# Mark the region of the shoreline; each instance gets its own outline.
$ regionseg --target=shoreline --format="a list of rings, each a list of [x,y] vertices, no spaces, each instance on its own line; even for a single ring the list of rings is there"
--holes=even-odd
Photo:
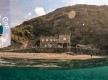
[[[99,66],[103,65],[103,63],[102,65],[103,61],[100,61],[101,59],[105,59],[108,58],[108,56],[92,56],[92,59],[90,55],[69,55],[62,53],[64,54],[48,53],[15,53],[5,52],[1,53],[0,51],[0,67],[29,67],[44,68],[60,68],[64,67],[68,68],[66,67],[71,68],[72,66],[72,68],[76,66],[77,67],[87,67],[88,65],[91,66],[97,65]],[[97,60],[99,59],[99,61]],[[106,61],[105,63],[107,63]]]
[[[91,58],[91,55],[73,55],[75,56],[71,55],[69,55],[62,53],[64,54],[50,53],[21,53],[7,52],[2,52],[4,53],[0,52],[0,58],[10,58],[23,59],[47,59],[51,60],[52,59],[65,60],[85,60],[90,59],[103,58],[108,58],[108,56],[97,56],[93,55]]]

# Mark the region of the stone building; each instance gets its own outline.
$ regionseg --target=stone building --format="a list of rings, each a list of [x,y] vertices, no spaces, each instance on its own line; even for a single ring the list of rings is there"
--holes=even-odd
[[[41,36],[40,39],[40,48],[67,48],[71,47],[71,35],[67,34],[62,34],[55,37],[51,36],[44,37],[46,36]]]

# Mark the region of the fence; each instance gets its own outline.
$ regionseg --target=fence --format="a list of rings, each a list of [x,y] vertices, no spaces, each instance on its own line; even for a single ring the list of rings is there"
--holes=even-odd
[[[75,52],[76,54],[76,48],[31,48],[29,49],[25,49],[17,50],[13,50],[12,52],[25,53],[57,53],[70,52]]]
[[[74,47],[70,48],[36,48],[22,49],[10,51],[12,52],[25,53],[60,53],[69,52],[73,52],[77,54],[87,54],[94,53],[103,54],[104,52],[104,54],[108,53],[108,52],[103,51],[105,52],[101,51],[91,50],[84,49],[80,49]]]

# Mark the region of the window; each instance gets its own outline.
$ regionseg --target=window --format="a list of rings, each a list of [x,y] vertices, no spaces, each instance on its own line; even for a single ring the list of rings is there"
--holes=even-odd
[[[57,39],[54,39],[54,41],[57,41]]]
[[[44,46],[47,47],[47,45]]]
[[[49,40],[52,42],[52,39]]]
[[[48,39],[45,40],[48,41]]]
[[[44,41],[44,39],[41,40]]]
[[[66,40],[66,38],[63,38],[63,40]]]
[[[56,39],[53,40],[56,41]]]

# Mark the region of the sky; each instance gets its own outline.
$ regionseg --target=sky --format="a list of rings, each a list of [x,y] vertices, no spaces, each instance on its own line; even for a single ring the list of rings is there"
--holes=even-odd
[[[10,7],[10,1],[8,0],[0,0],[0,11],[9,11]]]
[[[23,21],[28,20],[32,18],[33,18],[44,15],[55,10],[55,9],[66,6],[80,4],[96,5],[108,5],[108,0],[10,0],[10,4],[11,20],[11,27],[13,27],[22,23]],[[4,1],[2,0],[0,0],[0,1]],[[1,6],[1,2],[0,4]]]

